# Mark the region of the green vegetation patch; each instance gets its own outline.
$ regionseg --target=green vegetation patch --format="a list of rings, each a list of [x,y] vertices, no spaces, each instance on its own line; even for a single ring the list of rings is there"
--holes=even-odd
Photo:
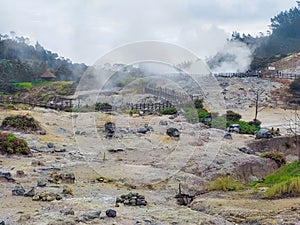
[[[170,107],[160,110],[160,114],[165,115],[173,115],[177,113],[177,109],[174,107]]]
[[[274,185],[268,189],[267,190],[263,195],[262,197],[265,198],[273,198],[292,197],[296,197],[300,196],[300,177],[295,177],[290,179],[279,183]]]
[[[11,128],[19,130],[28,131],[37,131],[41,129],[41,128],[38,121],[37,121],[32,117],[24,115],[18,115],[14,116],[10,116],[5,118],[2,122],[2,123],[1,127],[7,129],[11,129]]]
[[[243,184],[229,176],[225,176],[227,177],[220,177],[213,181],[209,183],[206,187],[206,189],[212,191],[212,190],[221,191],[235,191],[244,189],[245,186]]]
[[[248,122],[240,120],[241,121],[236,121],[230,122],[229,121],[228,126],[232,124],[239,124],[240,126],[240,133],[243,134],[253,134],[260,129],[260,127],[255,125],[250,122]]]
[[[276,171],[273,173],[269,175],[264,179],[263,184],[268,185],[276,184],[282,182],[284,182],[296,177],[300,178],[300,166],[298,161],[294,161],[294,162],[287,164],[281,167]]]
[[[22,139],[16,137],[14,134],[10,133],[4,133],[0,132],[0,152],[3,154],[16,154],[31,155],[31,152],[26,141]]]

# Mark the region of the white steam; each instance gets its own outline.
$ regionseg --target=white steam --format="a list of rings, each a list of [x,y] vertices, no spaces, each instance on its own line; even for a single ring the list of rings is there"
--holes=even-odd
[[[224,47],[213,57],[208,60],[208,63],[213,73],[224,73],[241,72],[245,72],[249,69],[252,58],[253,49],[252,49],[244,43],[239,41],[228,41]]]

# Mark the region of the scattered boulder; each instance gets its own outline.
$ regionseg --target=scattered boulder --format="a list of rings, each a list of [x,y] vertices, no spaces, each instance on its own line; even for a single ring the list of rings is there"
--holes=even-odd
[[[111,153],[115,153],[124,151],[124,149],[118,148],[116,149],[109,149],[108,151]]]
[[[5,221],[1,221],[0,224],[1,225],[5,225]]]
[[[230,133],[226,133],[224,136],[225,139],[232,139],[232,135]]]
[[[53,148],[54,147],[54,143],[50,142],[48,143],[47,144],[48,149],[49,148]]]
[[[246,154],[251,154],[255,155],[255,151],[252,150],[245,147],[241,147],[239,148],[238,149],[238,150]]]
[[[66,195],[73,195],[73,191],[71,187],[67,186],[64,186],[63,189],[62,193]]]
[[[15,182],[15,179],[13,179],[11,173],[9,172],[1,172],[0,170],[0,181],[13,182]]]
[[[44,192],[43,193],[35,194],[32,198],[33,201],[47,201],[60,200],[63,198],[58,194],[52,193],[48,193]]]
[[[142,128],[138,128],[137,130],[137,134],[138,133],[146,134],[149,130],[147,128],[143,127]]]
[[[180,133],[178,129],[176,128],[168,128],[166,132],[168,136],[169,135],[171,137],[179,138],[180,137]]]
[[[112,218],[116,217],[116,211],[111,209],[107,209],[109,210],[106,210],[106,213],[107,217],[112,217]]]
[[[37,183],[37,187],[45,187],[47,184],[48,183],[42,180],[39,180]]]
[[[106,138],[112,138],[116,130],[116,126],[115,123],[111,122],[106,122],[104,126],[105,130],[104,130],[106,134]]]
[[[122,195],[116,199],[116,204],[121,203],[125,204],[123,205],[136,206],[145,206],[147,205],[147,201],[145,200],[145,196],[141,195],[140,195],[137,193],[131,193],[130,191],[130,193],[126,195]]]
[[[99,209],[98,211],[88,212],[82,215],[83,219],[87,221],[88,220],[93,220],[100,217],[101,212]]]
[[[26,176],[26,175],[23,170],[17,170],[16,172],[16,176],[21,178],[22,177]]]
[[[19,196],[24,196],[25,192],[25,189],[21,186],[23,185],[17,185],[17,187],[16,185],[12,191],[12,195]]]
[[[75,177],[74,173],[65,173],[59,174],[56,172],[52,172],[50,175],[51,179],[47,180],[50,182],[55,183],[75,183]]]
[[[61,210],[60,209],[60,213],[64,215],[74,215],[75,214],[74,210],[66,208]]]
[[[26,193],[23,195],[26,197],[32,197],[37,194],[36,193],[36,192],[34,187]]]

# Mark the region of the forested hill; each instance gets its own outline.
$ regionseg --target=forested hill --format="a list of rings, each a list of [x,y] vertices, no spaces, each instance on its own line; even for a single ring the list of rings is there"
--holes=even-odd
[[[47,50],[37,42],[36,42],[35,46],[29,45],[29,40],[28,38],[4,35],[0,35],[0,84],[8,84],[14,82],[30,82],[39,81],[42,74],[49,70],[55,76],[54,80],[75,81],[83,74],[87,67],[85,64],[72,63],[71,60],[61,57],[57,54]]]
[[[283,58],[290,54],[300,52],[300,3],[298,3],[298,7],[291,8],[290,10],[281,12],[277,15],[270,19],[270,23],[269,27],[270,29],[267,34],[260,33],[261,35],[254,37],[249,34],[241,34],[237,31],[233,31],[231,39],[227,42],[236,42],[236,41],[245,43],[253,52],[252,58],[253,58],[249,69],[254,70],[261,69],[267,66],[268,63],[274,62]],[[226,61],[231,60],[235,57],[234,55],[222,54],[222,52],[218,52],[217,54],[208,61],[208,63],[211,68],[216,67]]]
[[[284,11],[280,13],[271,19],[271,23],[270,27],[272,31],[270,35],[265,37],[259,38],[256,39],[258,46],[255,50],[254,55],[254,59],[252,63],[253,68],[257,67],[261,67],[265,61],[275,61],[288,55],[292,53],[300,52],[300,8],[295,7],[288,11]]]

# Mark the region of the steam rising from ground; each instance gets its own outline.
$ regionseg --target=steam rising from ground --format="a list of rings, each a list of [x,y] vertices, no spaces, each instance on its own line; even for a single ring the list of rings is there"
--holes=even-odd
[[[239,41],[228,41],[222,49],[214,56],[208,59],[208,64],[213,73],[241,72],[245,72],[249,69],[251,61],[252,61],[252,56],[253,50],[244,43]]]

